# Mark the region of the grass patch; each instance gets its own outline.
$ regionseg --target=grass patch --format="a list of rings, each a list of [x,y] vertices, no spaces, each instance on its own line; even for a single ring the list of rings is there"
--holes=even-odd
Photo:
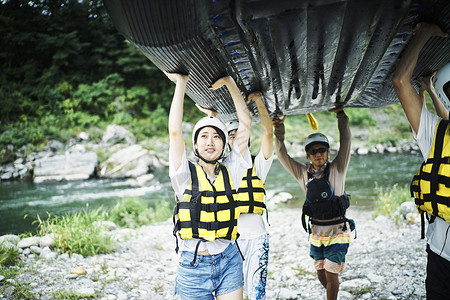
[[[358,288],[358,289],[351,291],[351,294],[358,296],[361,295],[368,293],[370,293],[372,289],[370,286],[368,286],[366,287]]]
[[[38,225],[38,235],[43,236],[51,234],[55,236],[55,241],[52,247],[60,249],[61,253],[66,253],[70,254],[75,253],[87,256],[110,253],[116,250],[111,238],[103,225],[105,221],[111,221],[120,227],[131,228],[135,228],[156,222],[167,220],[172,214],[172,208],[169,202],[161,202],[153,206],[137,198],[124,198],[117,202],[115,206],[108,211],[101,209],[90,209],[86,208],[80,211],[67,214],[63,216],[48,215],[47,219],[43,220],[39,216],[36,222]],[[5,261],[9,257],[14,257],[12,253],[0,252],[0,257],[6,256]]]
[[[19,260],[15,260],[15,265],[7,267],[3,265],[0,265],[0,275],[4,277],[0,285],[0,295],[4,295],[2,299],[19,300],[32,300],[39,299],[34,294],[30,292],[30,287],[21,283],[16,281],[16,276],[22,271],[21,264]]]
[[[380,189],[378,193],[378,199],[376,203],[375,202],[374,216],[382,215],[389,217],[395,217],[395,212],[398,207],[404,202],[411,201],[409,185],[402,186],[398,186],[398,184],[394,184],[390,189]],[[378,188],[377,184],[375,188]]]
[[[292,267],[290,268],[294,271],[296,271],[296,274],[294,275],[298,276],[313,275],[315,275],[315,274],[311,272],[306,270],[303,268],[299,266],[300,267]]]
[[[27,286],[20,283],[7,283],[0,286],[0,292],[7,298],[3,298],[1,299],[18,300],[35,300],[40,299],[34,295],[34,294],[30,292],[30,288]]]
[[[0,268],[14,266],[19,260],[18,256],[19,252],[18,248],[16,247],[7,247],[4,240],[0,245]]]
[[[61,291],[57,291],[53,293],[52,292],[53,299],[57,300],[58,299],[70,300],[85,299],[95,299],[97,295],[93,294],[80,294],[74,291],[67,291],[63,290]]]
[[[83,209],[82,211],[64,215],[63,217],[49,215],[46,220],[41,220],[38,216],[39,226],[39,235],[54,234],[55,238],[55,247],[61,250],[62,253],[77,253],[86,256],[108,253],[115,251],[111,238],[104,230],[103,226],[99,226],[93,225],[99,222],[107,220],[107,212],[98,209],[94,210]]]

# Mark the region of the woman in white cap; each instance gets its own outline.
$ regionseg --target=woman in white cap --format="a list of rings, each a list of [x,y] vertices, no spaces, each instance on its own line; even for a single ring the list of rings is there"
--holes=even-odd
[[[169,136],[170,140],[169,159],[169,173],[177,202],[174,214],[174,233],[180,240],[179,248],[181,252],[175,286],[175,292],[182,299],[243,299],[243,289],[242,257],[235,242],[237,235],[237,219],[241,211],[236,204],[236,191],[246,171],[252,165],[248,145],[251,123],[251,118],[244,100],[234,80],[229,76],[220,79],[211,86],[213,90],[226,86],[230,93],[236,109],[240,124],[233,151],[220,162],[224,155],[228,139],[226,126],[216,117],[207,117],[200,119],[194,127],[192,138],[194,154],[198,158],[198,162],[187,161],[182,130],[183,102],[188,76],[179,74],[166,74],[176,85],[169,116]]]

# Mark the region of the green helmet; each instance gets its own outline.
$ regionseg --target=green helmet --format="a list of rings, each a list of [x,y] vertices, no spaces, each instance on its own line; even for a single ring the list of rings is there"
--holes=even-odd
[[[316,143],[318,143],[325,144],[329,149],[329,142],[327,138],[324,134],[320,133],[313,133],[306,138],[305,143],[305,151],[308,151],[311,146]]]

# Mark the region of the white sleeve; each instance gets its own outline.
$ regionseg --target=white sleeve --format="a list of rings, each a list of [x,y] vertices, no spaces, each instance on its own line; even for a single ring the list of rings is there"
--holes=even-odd
[[[235,189],[238,188],[241,182],[243,177],[248,169],[252,167],[252,162],[250,153],[248,147],[244,157],[242,156],[235,140],[233,145],[232,150],[228,156],[223,160],[223,164],[228,168]]]
[[[422,109],[419,124],[419,128],[417,134],[412,130],[414,138],[416,139],[419,148],[425,161],[428,157],[432,145],[437,124],[440,119],[439,117],[431,113],[422,105]]]
[[[256,175],[264,182],[265,182],[268,173],[271,167],[273,160],[274,155],[272,154],[266,161],[263,154],[261,149],[260,151],[256,157],[254,162]]]
[[[169,151],[169,175],[173,189],[178,199],[182,199],[181,198],[186,188],[190,182],[191,176],[189,168],[188,161],[186,157],[186,153],[184,150],[183,154],[180,167],[176,171],[173,165],[173,160],[171,156],[172,151]]]

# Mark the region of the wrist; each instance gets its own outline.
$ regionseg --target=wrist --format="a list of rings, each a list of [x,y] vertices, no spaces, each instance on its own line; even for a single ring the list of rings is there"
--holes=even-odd
[[[336,116],[339,120],[339,118],[343,118],[347,117],[347,116],[343,110],[340,111],[336,113]]]

